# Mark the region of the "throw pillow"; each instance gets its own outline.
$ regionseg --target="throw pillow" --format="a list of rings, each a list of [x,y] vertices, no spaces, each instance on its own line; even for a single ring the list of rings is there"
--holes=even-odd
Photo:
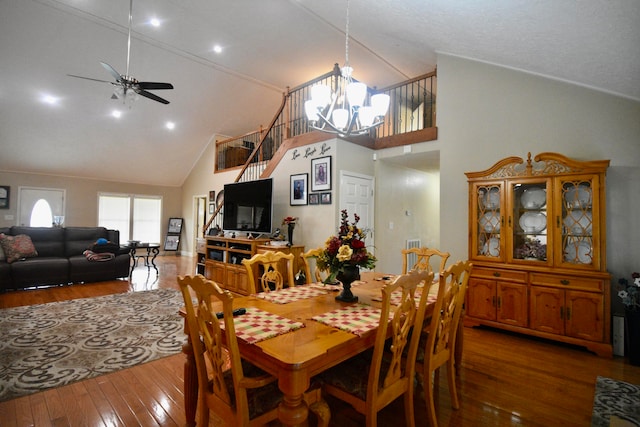
[[[30,236],[23,234],[15,236],[9,236],[4,234],[0,234],[0,246],[4,252],[7,262],[12,263],[23,258],[34,257],[38,255]]]

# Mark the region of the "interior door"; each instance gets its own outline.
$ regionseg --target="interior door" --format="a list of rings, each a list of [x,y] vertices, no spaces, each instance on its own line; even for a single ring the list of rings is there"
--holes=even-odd
[[[34,207],[39,200],[44,200],[50,206],[52,216],[65,216],[65,198],[66,190],[62,189],[27,187],[19,187],[18,202],[18,224],[22,226],[30,226],[31,217]]]
[[[358,225],[361,229],[368,229],[370,233],[367,237],[366,245],[370,247],[372,251],[375,246],[375,237],[373,233],[374,215],[374,177],[368,176],[346,171],[341,171],[340,176],[340,200],[339,209],[348,211],[350,221],[353,221],[353,214],[357,213],[360,218]]]

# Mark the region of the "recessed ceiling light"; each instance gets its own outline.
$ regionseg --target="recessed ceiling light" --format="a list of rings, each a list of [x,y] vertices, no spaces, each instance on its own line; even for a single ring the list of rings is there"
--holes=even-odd
[[[175,128],[175,123],[171,121],[167,121],[165,125],[167,129],[172,130]]]
[[[213,51],[216,53],[220,53],[222,52],[222,48],[221,46],[216,44],[215,46],[214,44]]]
[[[161,25],[161,21],[157,18],[151,18],[149,22],[153,27],[159,27]]]
[[[122,114],[122,112],[118,110],[113,110],[111,114],[112,116],[116,118],[120,118]]]
[[[59,98],[53,96],[48,94],[45,94],[41,96],[41,101],[44,103],[51,105],[57,105],[59,101]]]

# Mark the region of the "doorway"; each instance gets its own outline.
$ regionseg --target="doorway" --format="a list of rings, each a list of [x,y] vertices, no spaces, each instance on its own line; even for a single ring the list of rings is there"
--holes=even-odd
[[[65,210],[66,190],[60,189],[29,187],[19,187],[18,196],[18,210],[17,214],[18,218],[17,224],[21,226],[54,226],[54,219],[58,218],[56,226],[62,226],[64,221]]]

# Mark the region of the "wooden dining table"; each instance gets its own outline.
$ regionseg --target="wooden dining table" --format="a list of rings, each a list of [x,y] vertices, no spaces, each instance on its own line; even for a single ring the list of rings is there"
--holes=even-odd
[[[304,327],[252,344],[238,339],[239,350],[242,358],[254,364],[278,379],[278,385],[284,397],[279,407],[279,419],[284,426],[307,425],[308,408],[302,396],[309,389],[314,376],[374,346],[377,327],[359,335],[324,324],[311,318],[356,303],[345,303],[334,300],[338,291],[327,290],[320,295],[282,304],[267,301],[255,295],[234,298],[234,309],[254,307],[294,321],[304,323]],[[196,366],[191,344],[187,341],[182,351],[187,355],[184,370],[184,389],[186,420],[188,426],[194,426],[196,413],[198,390]],[[353,293],[360,298],[358,302],[380,308],[381,287],[388,281],[384,279],[393,276],[371,272],[362,272],[360,281],[352,289]]]

